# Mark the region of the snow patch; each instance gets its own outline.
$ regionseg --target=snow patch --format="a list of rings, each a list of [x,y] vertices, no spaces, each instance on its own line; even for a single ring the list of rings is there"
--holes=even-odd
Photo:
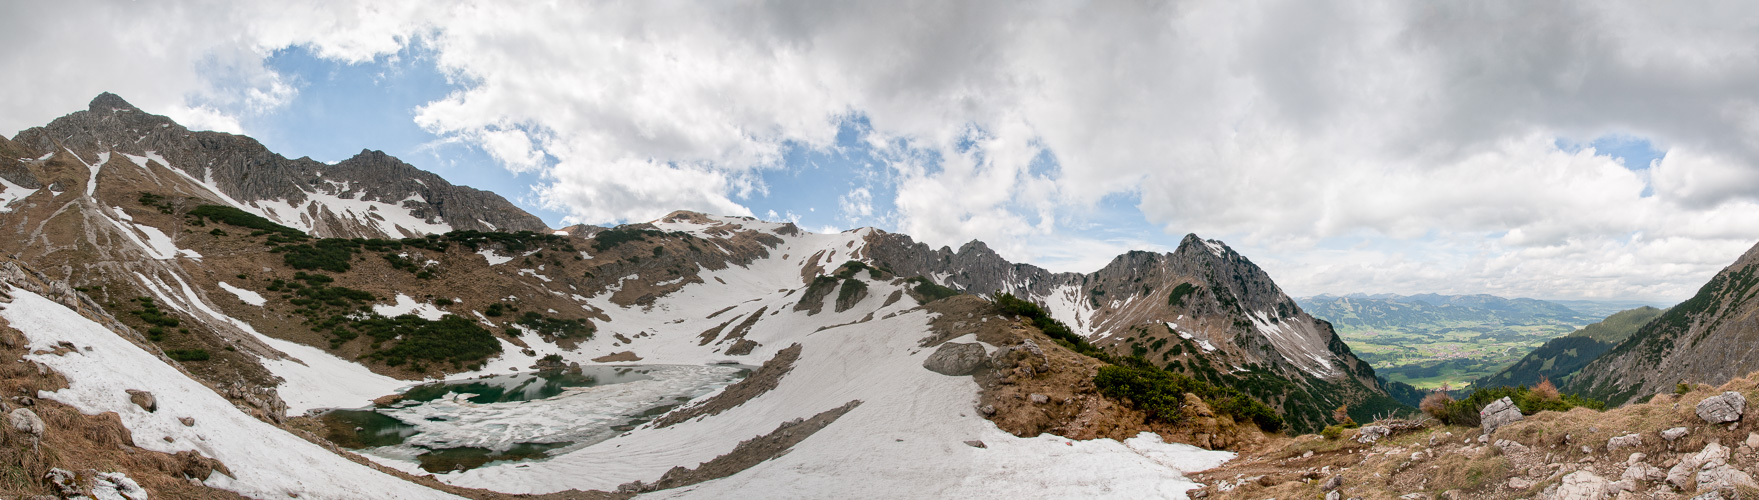
[[[413,314],[430,321],[437,321],[448,313],[431,304],[416,301],[403,293],[398,293],[393,304],[376,304],[371,307],[375,313],[388,317],[394,317],[406,314]]]
[[[514,259],[510,256],[502,256],[491,249],[484,249],[476,252],[486,258],[490,266],[503,264]]]
[[[14,204],[30,196],[38,191],[38,189],[28,189],[0,178],[0,213],[10,212]]]
[[[256,292],[231,285],[221,280],[218,286],[234,295],[241,301],[254,306],[263,306],[266,302],[265,298]]]

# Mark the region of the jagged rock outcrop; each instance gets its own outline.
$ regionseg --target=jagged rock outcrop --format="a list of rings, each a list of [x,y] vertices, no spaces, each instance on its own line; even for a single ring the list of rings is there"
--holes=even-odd
[[[1509,397],[1504,397],[1491,403],[1484,408],[1480,410],[1481,427],[1485,436],[1493,433],[1499,427],[1522,420],[1523,416],[1519,409]]]
[[[1729,391],[1722,394],[1708,398],[1698,404],[1695,408],[1695,414],[1709,424],[1718,424],[1737,421],[1742,417],[1746,404],[1746,398],[1738,392]]]
[[[1616,405],[1644,399],[1651,395],[1670,392],[1681,382],[1719,384],[1759,368],[1759,351],[1747,347],[1759,343],[1759,288],[1759,246],[1755,246],[1705,284],[1693,297],[1658,316],[1629,337],[1581,369],[1565,388],[1567,392],[1580,393]]]
[[[1147,362],[1205,380],[1242,388],[1282,411],[1297,430],[1314,431],[1330,423],[1329,409],[1349,405],[1354,419],[1369,420],[1399,407],[1378,384],[1371,367],[1357,358],[1327,322],[1309,316],[1277,286],[1265,271],[1223,243],[1188,235],[1173,253],[1126,252],[1095,273],[1053,273],[1036,266],[1010,263],[980,242],[973,241],[955,250],[944,247],[936,251],[903,235],[875,231],[868,235],[865,257],[900,276],[929,276],[943,285],[976,294],[1009,293],[1045,305],[1052,314],[1092,342],[1122,356],[1143,356]]]

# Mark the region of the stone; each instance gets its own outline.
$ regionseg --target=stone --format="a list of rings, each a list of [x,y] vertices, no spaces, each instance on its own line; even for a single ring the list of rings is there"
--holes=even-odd
[[[1740,419],[1745,407],[1746,401],[1745,397],[1738,392],[1728,391],[1718,395],[1707,398],[1699,403],[1696,408],[1696,415],[1708,423],[1717,424],[1736,421]]]
[[[1336,491],[1328,491],[1325,496],[1325,500],[1341,500],[1342,497],[1340,492]]]
[[[1484,435],[1489,435],[1502,426],[1522,420],[1523,416],[1510,397],[1505,397],[1492,402],[1480,411],[1481,422]]]
[[[986,444],[980,440],[968,440],[963,443],[975,448],[987,448]]]
[[[1642,444],[1641,434],[1631,433],[1626,435],[1615,437],[1609,439],[1606,446],[1608,451],[1639,446]]]
[[[28,433],[37,438],[41,438],[46,429],[44,422],[30,409],[26,408],[16,408],[8,415],[11,426],[18,431]]]
[[[183,425],[187,427],[191,427],[195,424],[195,420],[191,417],[180,417],[179,422]]]
[[[1759,450],[1759,433],[1750,433],[1745,440],[1744,444],[1750,448],[1757,450]]]
[[[1049,401],[1049,396],[1042,394],[1034,393],[1029,395],[1029,399],[1032,403],[1037,404],[1047,404]]]
[[[148,494],[146,490],[123,473],[117,472],[97,473],[93,484],[91,497],[103,499],[148,500]]]
[[[987,365],[987,354],[983,346],[975,343],[949,343],[943,344],[923,362],[923,367],[937,373],[950,376],[962,376],[971,374]]]
[[[1637,482],[1646,482],[1659,481],[1667,478],[1667,472],[1650,464],[1640,462],[1629,465],[1620,478],[1622,480],[1629,480]]]
[[[978,411],[985,416],[992,416],[996,414],[997,410],[993,405],[986,405],[979,406]]]
[[[1700,494],[1690,498],[1692,500],[1724,500],[1725,497],[1718,491],[1711,491],[1706,493]]]
[[[1392,432],[1389,427],[1378,425],[1370,425],[1359,428],[1354,439],[1360,443],[1374,443],[1383,438],[1387,437]]]
[[[1759,484],[1748,474],[1734,467],[1725,464],[1701,471],[1697,474],[1696,481],[1699,490],[1732,490],[1742,488],[1759,488]]]
[[[129,395],[130,401],[149,412],[156,412],[157,408],[156,400],[150,392],[141,390],[129,389],[125,391]]]
[[[1590,471],[1580,470],[1564,476],[1553,498],[1559,500],[1598,500],[1607,498],[1609,482]]]
[[[1525,453],[1531,450],[1527,446],[1515,441],[1504,439],[1499,439],[1492,444],[1505,453]]]
[[[1509,479],[1507,485],[1510,489],[1523,490],[1530,488],[1534,485],[1533,481],[1520,477],[1514,477]]]
[[[1323,491],[1332,491],[1340,488],[1343,484],[1343,477],[1340,475],[1334,475],[1326,480],[1321,486]]]
[[[1664,430],[1659,433],[1662,438],[1670,442],[1677,440],[1687,435],[1690,431],[1685,427],[1676,427]]]

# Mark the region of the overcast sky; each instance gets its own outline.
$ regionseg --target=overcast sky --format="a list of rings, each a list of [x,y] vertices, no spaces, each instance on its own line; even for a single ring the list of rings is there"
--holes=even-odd
[[[8,2],[0,8],[1,132],[8,135],[78,109],[103,90],[192,127],[250,134],[284,155],[336,162],[366,148],[384,150],[462,184],[493,189],[555,225],[647,221],[677,208],[793,221],[818,232],[874,225],[941,246],[981,239],[1008,258],[1066,271],[1093,271],[1125,249],[1170,250],[1186,232],[1224,240],[1265,268],[1289,293],[1483,293],[1544,298],[1681,300],[1759,240],[1759,12],[1743,3],[1485,2],[714,2],[100,2]]]

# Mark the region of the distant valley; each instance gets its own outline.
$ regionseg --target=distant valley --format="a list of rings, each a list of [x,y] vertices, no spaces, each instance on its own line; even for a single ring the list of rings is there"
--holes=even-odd
[[[1510,299],[1491,295],[1439,295],[1354,294],[1342,296],[1326,295],[1297,298],[1298,305],[1314,316],[1329,321],[1355,354],[1375,367],[1379,377],[1425,390],[1447,386],[1455,390],[1472,386],[1474,382],[1499,373],[1547,343],[1624,310],[1653,305],[1632,301],[1554,301],[1523,298]]]

